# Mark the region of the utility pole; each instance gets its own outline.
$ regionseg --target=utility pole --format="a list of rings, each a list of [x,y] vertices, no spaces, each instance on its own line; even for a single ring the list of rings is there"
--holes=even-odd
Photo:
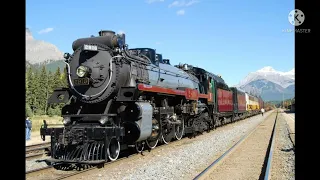
[[[283,105],[283,109],[284,107],[284,92],[283,95],[283,104],[282,102]]]

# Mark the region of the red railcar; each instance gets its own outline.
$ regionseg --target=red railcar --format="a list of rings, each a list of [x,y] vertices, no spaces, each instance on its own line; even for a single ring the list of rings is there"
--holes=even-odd
[[[218,96],[218,111],[221,112],[228,112],[233,111],[233,95],[232,91],[225,90],[218,88],[217,92]]]
[[[237,96],[238,108],[238,112],[242,111],[246,111],[246,104],[245,93],[240,93],[238,90]]]
[[[233,94],[234,111],[234,113],[242,113],[246,111],[246,102],[245,93],[241,91],[235,87],[231,87],[230,89],[232,90]]]

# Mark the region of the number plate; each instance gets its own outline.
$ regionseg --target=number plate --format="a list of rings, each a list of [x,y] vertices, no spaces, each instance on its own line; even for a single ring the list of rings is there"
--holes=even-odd
[[[78,79],[74,79],[74,85],[80,86],[78,85],[89,85],[89,78],[80,78]]]

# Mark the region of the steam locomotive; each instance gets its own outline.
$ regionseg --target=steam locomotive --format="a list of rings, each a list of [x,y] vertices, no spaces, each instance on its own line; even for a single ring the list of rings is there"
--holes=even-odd
[[[219,126],[245,118],[259,113],[264,104],[262,99],[245,93],[234,87],[229,88],[222,78],[201,68],[186,64],[172,66],[169,59],[163,59],[161,54],[157,54],[155,49],[147,48],[139,48],[129,49],[125,42],[125,34],[117,34],[112,31],[100,31],[99,36],[77,39],[72,43],[73,54],[65,53],[64,56],[67,70],[68,88],[60,88],[55,90],[49,99],[49,103],[66,103],[61,112],[63,119],[64,127],[49,127],[46,123],[40,128],[41,139],[45,140],[45,136],[51,136],[51,158],[44,160],[49,164],[87,164],[94,165],[116,160],[122,150],[130,148],[140,152],[145,148],[153,149],[160,143],[168,144],[173,140],[179,140],[185,136],[193,137],[205,131],[209,131]]]

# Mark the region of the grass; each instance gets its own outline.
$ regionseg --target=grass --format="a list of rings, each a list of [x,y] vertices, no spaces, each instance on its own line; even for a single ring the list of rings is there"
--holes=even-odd
[[[40,131],[41,124],[42,126],[43,124],[43,120],[46,120],[47,124],[49,124],[48,128],[49,126],[50,128],[50,124],[59,125],[63,125],[62,121],[62,117],[58,116],[49,117],[49,116],[44,115],[42,116],[36,116],[30,117],[30,118],[32,122],[32,132],[36,132]]]

